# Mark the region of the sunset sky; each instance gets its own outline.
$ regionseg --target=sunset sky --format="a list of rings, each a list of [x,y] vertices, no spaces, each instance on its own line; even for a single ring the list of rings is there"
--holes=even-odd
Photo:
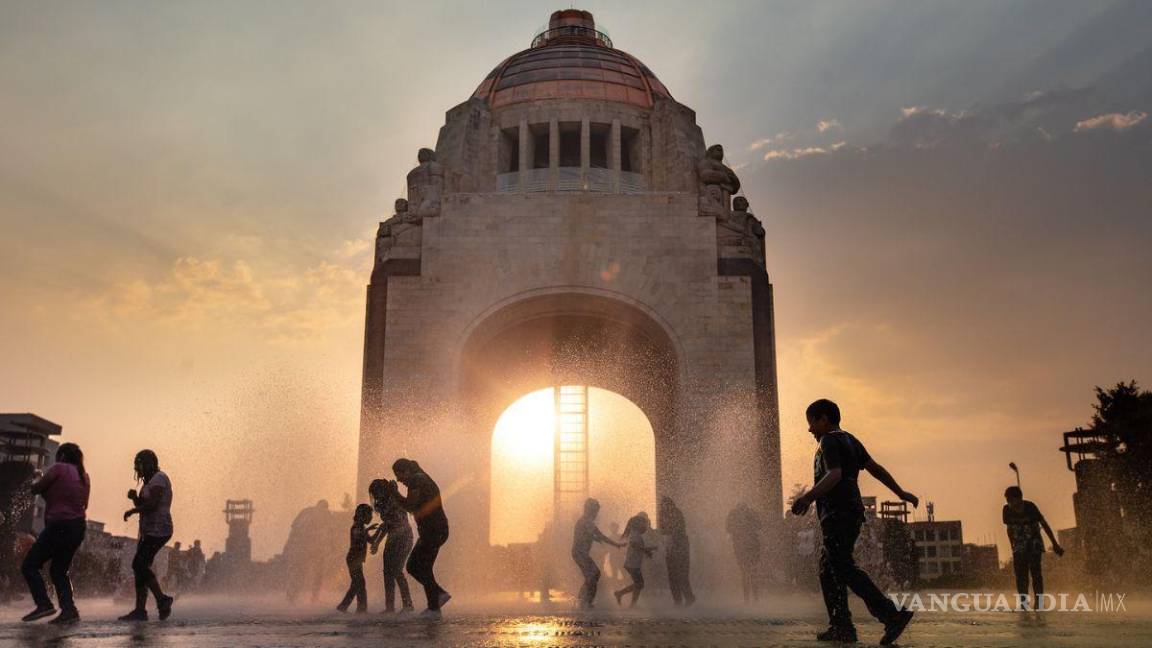
[[[30,411],[56,422],[85,449],[94,486],[91,515],[119,533],[136,449],[154,447],[174,481],[177,539],[223,548],[223,499],[249,496],[256,501],[255,554],[264,558],[278,551],[295,511],[324,496],[336,504],[354,487],[364,305],[374,231],[402,190],[419,147],[434,145],[445,111],[464,100],[499,61],[528,45],[535,30],[563,3],[0,2],[0,411]],[[812,442],[803,420],[803,406],[822,395],[841,402],[845,422],[908,489],[936,503],[939,519],[963,519],[966,540],[1007,542],[998,515],[1012,460],[1021,466],[1024,489],[1058,529],[1072,526],[1072,477],[1058,451],[1060,433],[1088,422],[1093,387],[1133,379],[1152,384],[1152,2],[1132,1],[992,0],[956,2],[585,2],[618,46],[646,63],[679,101],[695,109],[707,143],[721,143],[767,233],[767,266],[776,291],[785,488],[810,481]],[[864,493],[882,494],[869,478]]]

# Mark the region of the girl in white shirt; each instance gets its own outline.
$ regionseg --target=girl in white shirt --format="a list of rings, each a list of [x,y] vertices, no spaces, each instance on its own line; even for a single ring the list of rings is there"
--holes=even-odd
[[[650,529],[650,522],[646,513],[642,512],[628,520],[621,538],[627,538],[627,550],[623,568],[631,576],[633,583],[623,589],[616,591],[615,595],[618,605],[622,605],[622,598],[627,594],[631,594],[630,608],[635,606],[639,596],[644,587],[644,580],[642,570],[642,563],[645,558],[651,558],[656,547],[645,543],[645,535]]]

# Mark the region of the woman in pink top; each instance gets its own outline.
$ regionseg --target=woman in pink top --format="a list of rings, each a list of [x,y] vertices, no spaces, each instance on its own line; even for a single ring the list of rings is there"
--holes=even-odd
[[[76,623],[80,618],[74,602],[69,570],[73,557],[83,541],[86,529],[86,513],[90,490],[89,478],[84,469],[82,451],[75,443],[63,443],[56,452],[55,463],[31,485],[31,491],[43,497],[46,503],[45,526],[26,555],[21,568],[36,606],[34,611],[23,617],[23,621],[31,621],[55,614],[56,610],[53,606],[40,570],[46,562],[52,561],[49,571],[59,601],[60,613],[51,623],[56,624]]]

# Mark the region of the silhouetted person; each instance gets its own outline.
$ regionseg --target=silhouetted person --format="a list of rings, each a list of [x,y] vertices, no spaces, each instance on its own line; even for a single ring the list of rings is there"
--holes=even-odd
[[[125,512],[123,517],[126,522],[132,515],[139,515],[139,528],[137,548],[132,564],[135,582],[135,608],[129,613],[120,617],[120,621],[146,621],[148,617],[146,606],[149,590],[154,595],[161,621],[169,618],[174,599],[163,592],[151,567],[156,556],[173,535],[173,523],[170,511],[173,495],[170,478],[160,469],[157,456],[151,449],[137,452],[134,462],[136,478],[143,484],[138,494],[135,489],[128,490],[128,497],[135,506]]]
[[[181,549],[182,543],[177,540],[168,554],[168,560],[164,586],[169,587],[170,591],[180,592],[182,588],[184,579],[183,575],[184,563],[184,557]]]
[[[331,555],[331,543],[335,541],[333,536],[328,500],[321,499],[313,506],[305,508],[298,513],[292,523],[288,541],[284,549],[284,557],[288,574],[286,580],[286,592],[289,602],[295,602],[299,592],[303,590],[311,591],[311,601],[317,601],[326,576],[334,565],[321,557]]]
[[[380,523],[375,534],[371,540],[371,553],[376,554],[380,543],[384,539],[383,568],[385,603],[385,612],[394,612],[395,600],[395,589],[399,588],[402,604],[402,612],[410,611],[414,608],[404,570],[405,564],[413,545],[413,535],[408,520],[408,513],[401,507],[396,482],[380,479],[376,479],[370,485],[369,490],[375,508],[381,519]]]
[[[823,549],[820,562],[820,582],[831,627],[817,636],[818,640],[852,642],[857,640],[848,604],[847,588],[863,599],[870,613],[885,626],[885,632],[880,641],[882,645],[892,644],[914,616],[911,611],[897,609],[892,601],[882,593],[865,572],[856,565],[852,554],[864,520],[864,509],[857,481],[859,472],[865,469],[904,501],[918,505],[918,498],[902,489],[888,472],[872,458],[860,441],[840,428],[841,415],[838,406],[830,400],[822,399],[811,403],[806,412],[809,430],[819,444],[814,463],[814,486],[797,498],[791,507],[794,514],[803,516],[815,500],[823,538]]]
[[[343,599],[336,609],[342,612],[346,612],[353,599],[357,602],[357,613],[364,613],[367,609],[367,594],[363,566],[366,559],[370,528],[365,527],[371,520],[373,511],[371,506],[367,504],[359,504],[355,510],[351,527],[349,547],[346,557],[346,562],[350,578],[350,585]]]
[[[418,537],[407,562],[407,571],[424,587],[428,606],[423,615],[433,618],[439,618],[441,608],[452,596],[438,584],[434,575],[434,565],[441,548],[449,538],[448,520],[443,509],[440,491],[437,485],[422,469],[416,461],[404,458],[394,461],[393,471],[398,481],[407,487],[407,495],[400,495],[397,489],[396,497],[402,508],[412,514],[416,522]]]
[[[1011,544],[1018,596],[1018,607],[1023,609],[1029,598],[1029,576],[1031,576],[1032,587],[1035,597],[1035,610],[1039,609],[1044,588],[1042,570],[1042,556],[1045,550],[1040,531],[1041,526],[1052,544],[1053,552],[1060,556],[1064,553],[1050,527],[1036,505],[1032,501],[1024,500],[1020,487],[1010,485],[1005,492],[1006,503],[1003,508],[1002,515],[1003,522],[1006,526]]]
[[[632,584],[614,593],[619,606],[622,602],[622,597],[631,593],[630,608],[634,607],[645,585],[642,569],[643,560],[651,557],[656,547],[645,544],[645,535],[650,528],[649,520],[643,512],[629,519],[621,537],[627,539],[627,549],[624,564],[624,569],[632,579]]]
[[[761,550],[760,534],[762,529],[762,522],[758,514],[745,502],[740,502],[728,515],[726,521],[726,529],[730,537],[738,566],[740,570],[744,602],[748,603],[752,600],[758,600],[758,585],[756,580]]]
[[[77,622],[80,618],[75,605],[69,571],[73,559],[85,536],[86,528],[86,513],[90,491],[90,481],[84,467],[82,450],[74,443],[64,443],[57,450],[54,464],[31,484],[32,493],[42,496],[46,504],[44,518],[46,524],[25,556],[21,569],[36,607],[33,611],[23,617],[23,621],[32,621],[56,613],[39,570],[47,562],[51,562],[49,572],[60,606],[60,614],[49,623],[64,624]]]
[[[691,605],[696,601],[690,583],[690,544],[683,513],[670,498],[664,497],[661,501],[658,517],[661,533],[667,537],[665,556],[670,591],[675,605]]]
[[[603,534],[594,523],[600,509],[600,504],[596,499],[588,498],[584,504],[584,512],[574,525],[571,553],[572,558],[579,568],[583,577],[583,583],[578,594],[578,601],[580,609],[588,609],[593,607],[600,575],[600,570],[590,555],[592,543],[599,542],[620,548],[626,545],[612,540]]]
[[[206,560],[202,549],[200,540],[196,539],[188,554],[188,560],[190,568],[190,583],[193,588],[197,588],[204,574]]]

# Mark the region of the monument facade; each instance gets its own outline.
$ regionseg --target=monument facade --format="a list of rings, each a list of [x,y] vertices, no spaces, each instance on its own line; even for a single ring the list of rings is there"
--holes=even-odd
[[[721,146],[707,146],[692,110],[677,102],[647,66],[613,45],[587,11],[558,10],[529,47],[500,63],[465,102],[449,110],[434,149],[421,149],[393,215],[381,224],[367,299],[358,489],[364,493],[370,479],[387,474],[394,457],[416,457],[445,490],[448,515],[474,514],[476,522],[453,530],[454,542],[483,545],[488,537],[490,443],[495,420],[508,405],[531,391],[555,385],[587,385],[617,392],[638,405],[650,420],[655,438],[657,496],[673,496],[698,529],[723,529],[724,515],[742,499],[775,521],[782,512],[772,286],[765,270],[764,230],[739,192],[740,180],[724,162]]]

